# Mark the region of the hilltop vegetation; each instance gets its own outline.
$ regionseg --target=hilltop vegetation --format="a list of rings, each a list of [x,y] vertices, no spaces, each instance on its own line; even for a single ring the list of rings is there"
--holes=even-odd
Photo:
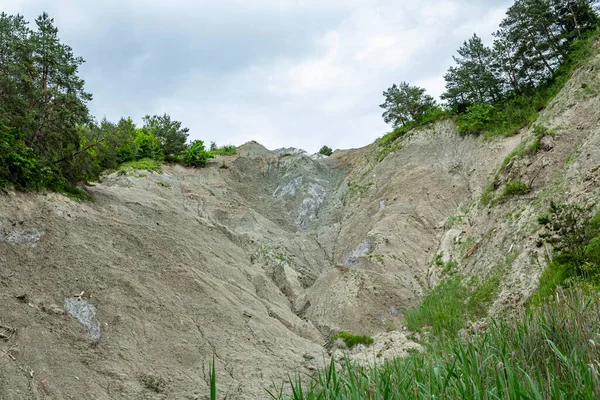
[[[475,34],[463,43],[454,57],[455,65],[450,67],[445,75],[446,90],[441,97],[445,102],[441,107],[421,88],[402,82],[399,86],[395,84],[383,93],[386,101],[379,106],[385,109],[383,116],[385,122],[392,124],[394,130],[383,138],[379,144],[385,146],[411,129],[451,115],[455,119],[462,134],[511,135],[525,125],[533,122],[538,114],[559,91],[577,65],[589,55],[589,40],[598,28],[597,0],[564,1],[560,0],[517,0],[508,10],[497,31],[492,47],[485,46],[480,37]]]
[[[84,81],[77,75],[84,59],[75,56],[68,45],[61,43],[53,19],[45,12],[35,20],[35,29],[31,29],[27,21],[20,15],[0,13],[0,187],[10,185],[22,190],[50,189],[82,196],[86,194],[76,186],[82,181],[97,180],[104,170],[117,170],[121,164],[146,159],[162,162],[178,162],[193,166],[202,166],[216,154],[235,155],[235,146],[218,147],[213,143],[209,152],[200,139],[187,144],[189,129],[167,115],[145,115],[142,126],[137,126],[131,118],[122,118],[116,123],[104,119],[98,123],[90,114],[87,105],[93,96],[84,89]]]

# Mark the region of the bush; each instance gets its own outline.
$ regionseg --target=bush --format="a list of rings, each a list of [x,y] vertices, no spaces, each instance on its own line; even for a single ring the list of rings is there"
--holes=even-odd
[[[32,149],[26,146],[20,132],[14,128],[10,128],[0,123],[0,186],[5,186],[11,184],[15,185],[18,189],[35,188],[39,188],[37,165],[38,161],[34,154]]]
[[[204,144],[202,140],[196,140],[192,142],[186,151],[185,155],[184,160],[187,165],[196,167],[201,166],[205,166],[208,160],[215,157],[214,155],[206,151]]]
[[[136,146],[136,150],[135,159],[142,159],[147,158],[159,161],[163,160],[164,156],[161,147],[160,143],[154,134],[150,131],[146,129],[142,128],[137,130],[136,136],[134,142]]]
[[[319,154],[321,154],[327,156],[331,156],[333,152],[333,150],[329,147],[325,145],[319,150]]]
[[[466,113],[459,116],[457,120],[458,129],[459,133],[466,134],[480,134],[489,126],[494,122],[497,117],[497,112],[494,106],[482,103],[478,103],[468,107]]]

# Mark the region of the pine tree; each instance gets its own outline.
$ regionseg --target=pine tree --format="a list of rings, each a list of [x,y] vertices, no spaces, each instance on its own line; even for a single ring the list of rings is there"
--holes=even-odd
[[[157,115],[144,117],[145,127],[155,135],[159,142],[166,160],[170,161],[174,161],[176,157],[187,149],[186,143],[189,130],[188,128],[182,128],[182,123],[178,121],[173,121],[169,115],[166,113],[158,117]]]
[[[475,34],[472,38],[464,42],[462,46],[458,49],[458,57],[453,57],[456,64],[456,67],[450,67],[447,74],[444,77],[446,81],[446,91],[441,97],[448,102],[450,106],[456,109],[461,109],[470,104],[483,103],[492,103],[498,101],[501,95],[500,83],[493,71],[492,66],[492,50],[484,45],[480,37]]]
[[[411,122],[421,120],[428,110],[435,106],[435,100],[430,96],[425,94],[425,89],[415,86],[410,86],[407,82],[403,82],[398,86],[395,84],[382,93],[386,101],[380,107],[386,109],[382,116],[385,122],[390,123],[395,127],[404,126]]]

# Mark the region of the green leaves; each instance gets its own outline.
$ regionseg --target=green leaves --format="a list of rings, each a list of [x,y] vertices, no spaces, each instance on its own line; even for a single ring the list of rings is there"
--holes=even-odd
[[[22,16],[12,16],[2,13],[0,17],[0,111],[5,124],[19,130],[23,144],[32,151],[32,157],[49,170],[55,171],[70,183],[74,183],[83,178],[83,173],[77,156],[80,146],[79,127],[86,124],[89,119],[86,103],[92,96],[84,90],[84,81],[78,77],[78,67],[83,63],[83,59],[74,56],[70,47],[61,43],[58,37],[58,31],[52,19],[45,12],[35,20],[36,30],[30,30]]]
[[[330,156],[333,154],[333,150],[329,147],[325,145],[324,146],[323,145],[319,151],[319,154],[326,155],[326,156]]]
[[[453,57],[457,67],[450,67],[447,73],[444,77],[446,81],[446,92],[440,97],[447,101],[449,106],[457,110],[469,104],[492,102],[498,101],[501,97],[501,93],[499,81],[491,67],[492,63],[492,50],[484,45],[480,37],[475,34],[472,38],[465,42],[458,50],[458,57]]]
[[[399,86],[394,84],[387,90],[382,93],[385,98],[385,102],[379,106],[384,109],[383,118],[386,123],[390,123],[395,127],[405,126],[411,122],[418,122],[426,115],[427,111],[435,106],[435,100],[430,96],[425,94],[425,89],[415,86],[411,86],[406,82],[402,82]]]
[[[203,166],[207,164],[208,159],[213,158],[213,155],[206,151],[204,144],[202,140],[195,140],[188,148],[185,154],[184,160],[186,164],[194,167]]]
[[[169,115],[165,113],[164,115],[145,116],[143,119],[145,124],[144,128],[155,136],[159,143],[161,150],[167,161],[175,161],[177,156],[187,149],[186,142],[189,130],[188,128],[182,128],[182,123],[178,121],[173,121]]]

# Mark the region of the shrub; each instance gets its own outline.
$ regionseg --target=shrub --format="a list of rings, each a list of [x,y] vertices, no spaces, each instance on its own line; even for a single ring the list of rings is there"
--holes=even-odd
[[[137,130],[136,136],[134,140],[136,147],[135,159],[142,159],[146,158],[155,160],[160,161],[163,159],[163,154],[160,143],[156,137],[151,131],[142,128]]]
[[[373,343],[373,338],[366,336],[362,336],[354,335],[350,333],[342,331],[333,336],[331,339],[332,342],[338,339],[342,339],[345,343],[349,350],[358,344],[369,345]]]
[[[459,133],[466,134],[480,134],[497,118],[497,110],[491,105],[483,103],[479,103],[468,107],[466,113],[459,116],[457,120],[458,129]]]
[[[205,166],[208,160],[215,157],[205,150],[204,144],[202,140],[196,140],[191,143],[187,150],[185,154],[184,160],[187,165],[196,167],[201,166]]]
[[[333,150],[329,147],[325,145],[319,150],[319,154],[321,154],[327,156],[331,156],[333,152]]]

